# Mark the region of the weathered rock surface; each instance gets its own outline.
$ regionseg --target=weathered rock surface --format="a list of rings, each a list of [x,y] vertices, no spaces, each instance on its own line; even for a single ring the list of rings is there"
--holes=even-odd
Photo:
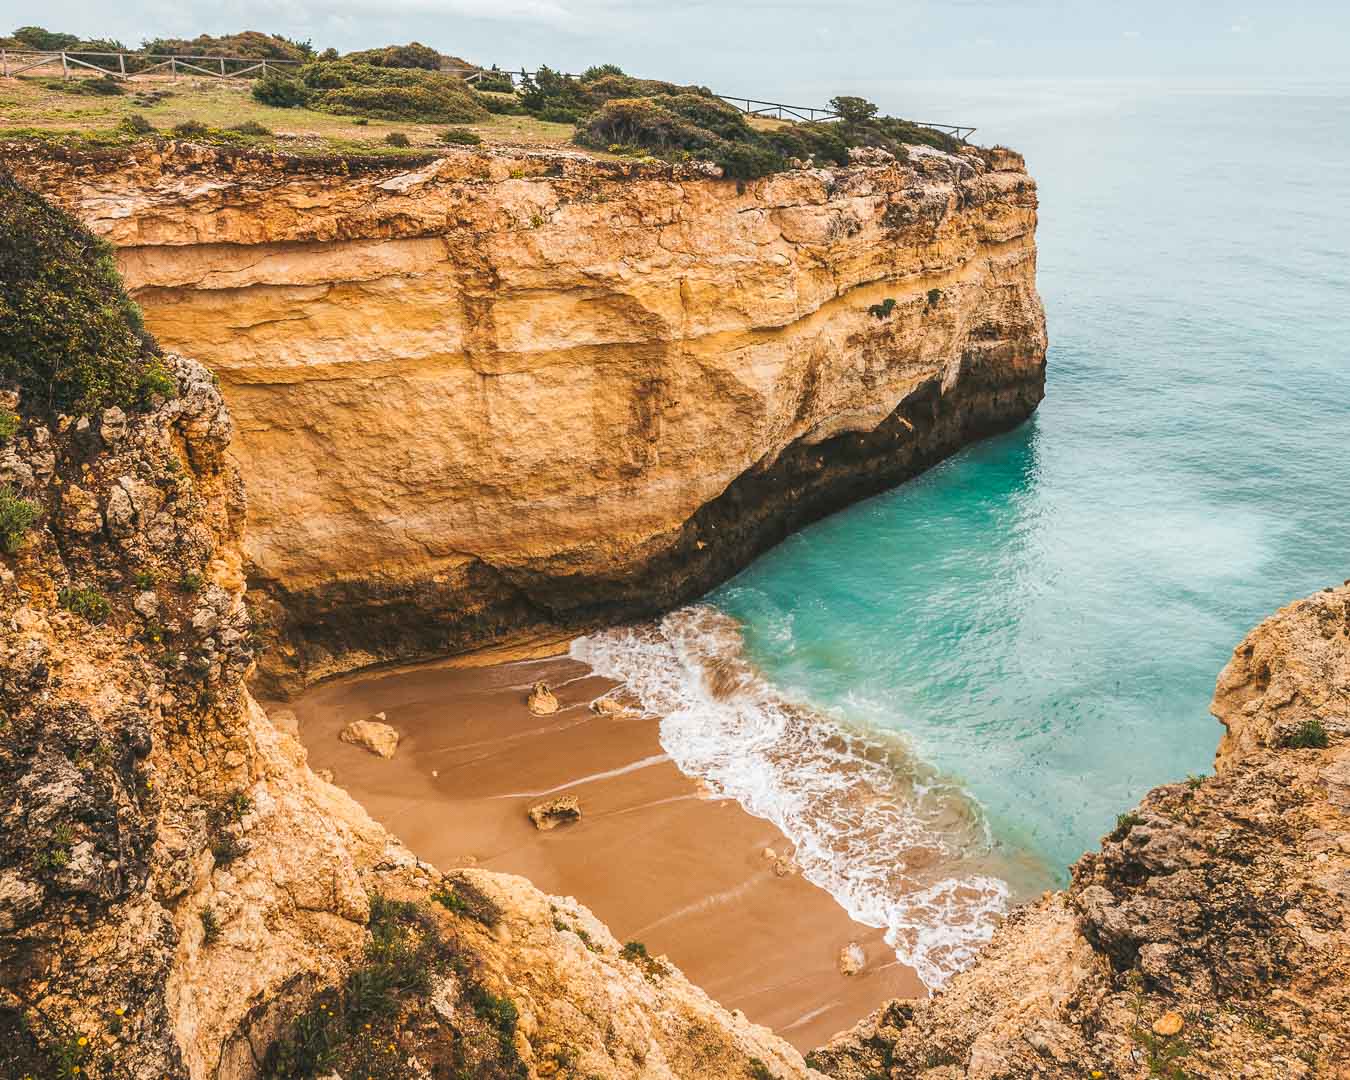
[[[578,821],[581,817],[581,808],[578,798],[574,795],[564,795],[529,808],[528,816],[535,826],[542,831],[550,830],[560,825]]]
[[[382,758],[389,759],[394,757],[401,735],[391,726],[379,719],[352,721],[341,730],[338,737],[343,742],[360,747]]]
[[[527,699],[527,706],[530,712],[536,715],[551,715],[559,710],[560,704],[557,698],[545,683],[539,682],[534,685]]]
[[[970,440],[1021,422],[1042,397],[1045,331],[1035,280],[1036,186],[1012,152],[916,153],[906,162],[876,156],[851,168],[801,170],[738,185],[678,167],[592,161],[580,155],[464,152],[421,166],[339,166],[177,145],[84,161],[27,150],[12,154],[14,170],[114,244],[125,276],[159,339],[212,365],[240,428],[235,451],[250,493],[247,551],[252,583],[280,603],[267,611],[284,647],[267,651],[272,691],[379,660],[449,652],[495,640],[651,614],[698,595],[802,524],[917,473]]]
[[[1225,727],[1213,777],[1157,788],[1074,868],[1072,887],[1012,913],[978,962],[929,1001],[895,1001],[807,1058],[829,1075],[850,1080],[872,1077],[938,1080],[1051,1077],[1172,1078],[1350,1078],[1350,747],[1350,586],[1319,593],[1290,605],[1253,630],[1219,677],[1212,710]],[[1285,745],[1310,720],[1327,733],[1326,750]]]
[[[41,506],[43,514],[16,554],[0,558],[0,1077],[80,1076],[98,1080],[248,1080],[261,1074],[323,1076],[304,1048],[330,1044],[344,1076],[513,1078],[559,1076],[674,1078],[754,1075],[756,1060],[777,1077],[812,1076],[791,1046],[715,1004],[672,967],[636,964],[583,905],[541,894],[523,880],[474,870],[443,876],[405,850],[342,791],[310,773],[302,745],[258,707],[243,685],[254,655],[239,566],[245,504],[226,452],[231,422],[209,374],[195,363],[170,356],[180,396],[152,412],[104,419],[103,447],[90,443],[88,423],[25,421],[7,448],[3,478]],[[59,607],[57,591],[73,582],[100,590],[112,608],[99,626]],[[129,489],[135,510],[130,530],[92,527]],[[185,569],[201,575],[197,592],[144,581],[177,582]]]

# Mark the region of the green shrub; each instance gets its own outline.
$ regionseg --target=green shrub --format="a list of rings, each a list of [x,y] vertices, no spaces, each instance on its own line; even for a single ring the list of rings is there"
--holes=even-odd
[[[942,298],[942,292],[940,288],[931,288],[926,295],[926,306],[931,309],[936,308],[939,304]]]
[[[0,379],[19,383],[26,407],[85,414],[110,405],[138,406],[143,398],[143,378],[161,368],[157,345],[146,331],[138,308],[125,294],[109,246],[93,237],[76,220],[21,186],[0,169],[0,266]]]
[[[482,138],[474,132],[460,128],[448,128],[440,134],[440,141],[445,144],[460,145],[478,145],[482,143]]]
[[[280,108],[303,107],[307,102],[309,93],[304,83],[298,79],[279,73],[271,72],[253,82],[251,93],[254,99],[263,104]]]
[[[894,298],[886,298],[883,302],[871,305],[868,310],[871,315],[879,320],[884,320],[888,318],[895,308],[897,303]]]
[[[486,111],[473,99],[471,91],[454,92],[443,87],[403,86],[377,86],[357,85],[328,90],[311,101],[314,108],[338,115],[358,115],[366,118],[399,121],[464,123],[486,119]]]
[[[865,123],[873,118],[878,113],[878,106],[860,97],[843,95],[831,98],[829,102],[830,107],[839,115],[841,121],[845,124],[853,125]]]
[[[203,34],[193,39],[155,39],[144,43],[142,51],[167,55],[227,56],[255,59],[302,61],[312,58],[313,50],[309,42],[298,42],[280,35],[265,34],[257,31],[246,31],[236,34],[215,36]]]
[[[20,429],[20,419],[18,415],[4,408],[0,408],[0,445],[13,439]]]
[[[404,148],[411,146],[410,138],[405,134],[401,132],[391,132],[385,135],[384,141],[387,145],[395,147]]]
[[[203,943],[208,946],[215,944],[220,938],[222,933],[218,918],[212,909],[206,908],[200,912],[200,919],[203,929]]]
[[[612,64],[603,64],[589,67],[581,74],[581,82],[592,82],[607,75],[624,76],[624,72],[619,66]]]
[[[262,124],[254,120],[249,120],[236,125],[232,125],[228,130],[236,133],[253,136],[270,136],[274,133]]]
[[[343,58],[348,61],[392,68],[418,68],[437,72],[441,65],[441,54],[435,49],[416,42],[404,45],[395,45],[349,53]]]
[[[25,26],[15,30],[11,36],[14,40],[31,49],[42,51],[52,51],[68,49],[80,42],[78,35],[49,31],[39,26]]]
[[[179,580],[178,587],[180,591],[191,594],[200,591],[204,583],[203,575],[198,572],[192,571],[184,571]]]
[[[523,115],[526,111],[517,97],[513,94],[507,96],[492,92],[476,93],[478,103],[489,113],[496,115]]]
[[[119,123],[118,129],[128,134],[137,136],[153,134],[156,130],[149,120],[141,114],[137,113],[123,118]]]
[[[173,135],[180,138],[202,138],[210,135],[210,128],[203,122],[196,120],[188,120],[176,124],[172,129]]]
[[[93,587],[82,587],[76,588],[68,587],[58,592],[58,600],[61,606],[95,624],[103,622],[111,612],[111,602]]]
[[[1289,748],[1308,749],[1325,749],[1329,744],[1329,738],[1325,727],[1319,719],[1311,718],[1302,722],[1297,729],[1287,735],[1282,741],[1282,745]]]
[[[10,485],[4,483],[0,488],[0,549],[9,554],[16,554],[22,545],[24,537],[36,522],[41,513],[41,509],[37,502],[20,497]]]
[[[514,82],[510,76],[500,71],[495,67],[481,73],[481,77],[472,84],[477,91],[488,93],[515,94]]]

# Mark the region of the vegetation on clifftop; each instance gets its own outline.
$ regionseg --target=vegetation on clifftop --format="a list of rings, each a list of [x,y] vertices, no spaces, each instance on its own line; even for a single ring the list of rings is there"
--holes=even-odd
[[[231,127],[250,120],[269,133],[247,137],[261,145],[307,156],[321,140],[325,152],[370,154],[397,151],[375,124],[428,125],[423,131],[405,131],[412,150],[446,145],[432,125],[471,124],[484,142],[560,146],[570,143],[603,153],[676,162],[711,161],[729,178],[743,180],[805,165],[847,165],[854,148],[878,148],[903,158],[905,145],[922,144],[953,152],[962,144],[944,132],[879,114],[876,106],[859,97],[840,96],[830,102],[839,119],[808,124],[746,115],[705,87],[630,76],[614,63],[592,66],[577,78],[543,66],[517,89],[508,75],[491,67],[470,85],[458,75],[477,66],[418,42],[341,53],[250,30],[241,34],[147,41],[143,47],[157,52],[276,60],[287,63],[225,82],[152,80],[124,85],[110,78],[58,79],[31,73],[14,81],[15,99],[0,117],[16,137],[50,139],[55,128],[77,131],[84,144],[119,145],[165,134],[188,119],[207,125],[208,135],[179,135],[219,145],[241,141]],[[27,26],[25,35],[85,47],[123,48],[122,43],[77,41],[75,36]],[[126,130],[133,111],[154,130]]]
[[[111,405],[133,407],[151,403],[155,397],[172,395],[173,381],[160,361],[158,346],[143,325],[140,311],[124,291],[109,246],[91,235],[75,219],[33,194],[0,170],[0,384],[20,389],[24,408],[85,414]]]

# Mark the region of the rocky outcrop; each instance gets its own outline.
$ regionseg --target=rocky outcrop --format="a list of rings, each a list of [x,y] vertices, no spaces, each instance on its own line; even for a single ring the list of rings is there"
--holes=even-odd
[[[1021,422],[1042,397],[1045,327],[1035,284],[1036,189],[1018,156],[1006,151],[949,155],[914,147],[909,160],[786,173],[747,183],[713,180],[693,169],[504,150],[458,153],[417,166],[315,162],[172,145],[82,159],[14,148],[13,168],[115,245],[127,281],[159,338],[214,368],[240,429],[234,450],[250,491],[247,554],[256,601],[265,590],[281,647],[267,652],[273,690],[374,661],[448,652],[494,641],[655,613],[699,594],[802,524],[911,476],[972,439]]]
[[[254,651],[241,574],[242,488],[225,452],[232,424],[211,375],[192,361],[168,357],[177,396],[149,411],[50,420],[18,403],[18,431],[0,447],[0,482],[32,503],[39,515],[0,555],[0,1076],[137,1080],[344,1076],[395,1078],[652,1077],[810,1075],[792,1047],[711,1001],[668,963],[631,959],[587,909],[572,899],[544,896],[521,879],[470,870],[446,876],[416,859],[340,790],[313,775],[287,723],[269,721],[243,685]]]
[[[1218,681],[1212,710],[1225,727],[1213,776],[1157,788],[1073,869],[1072,887],[1012,913],[975,966],[929,1001],[894,1001],[807,1059],[840,1080],[876,1077],[935,1080],[1053,1077],[1169,1078],[1350,1078],[1350,819],[1350,584],[1293,603],[1255,629],[1235,652]]]

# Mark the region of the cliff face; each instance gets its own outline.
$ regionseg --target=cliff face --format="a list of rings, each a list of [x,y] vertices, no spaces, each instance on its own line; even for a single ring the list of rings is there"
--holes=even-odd
[[[45,422],[29,414],[0,447],[0,482],[39,509],[34,525],[0,558],[0,1077],[90,1077],[96,1080],[345,1076],[406,1078],[546,1076],[653,1077],[808,1075],[799,1054],[764,1029],[722,1009],[660,959],[623,952],[605,928],[574,900],[544,896],[522,879],[468,870],[446,877],[416,859],[341,791],[312,774],[296,739],[270,722],[242,684],[254,654],[240,568],[243,492],[226,454],[231,421],[210,375],[193,361],[167,358],[178,396],[154,410]],[[72,585],[104,603],[73,602]]]
[[[1350,583],[1291,604],[1255,629],[1237,649],[1218,681],[1212,709],[1225,727],[1214,776],[1157,788],[1073,869],[1072,887],[1013,913],[978,962],[930,1001],[894,1001],[807,1059],[840,1080],[878,1077],[933,1080],[1028,1080],[1033,1077],[1330,1078],[1350,1078],[1350,747],[1350,589]]]
[[[674,168],[604,163],[572,155],[457,154],[414,168],[371,165],[365,172],[177,147],[89,163],[17,154],[16,171],[118,247],[121,269],[159,339],[208,363],[219,375],[239,431],[234,450],[249,491],[248,565],[252,582],[281,603],[271,611],[283,641],[270,664],[274,690],[375,660],[414,656],[652,613],[697,595],[803,523],[906,478],[976,437],[1020,423],[1042,397],[1045,327],[1034,281],[1036,188],[1013,153],[914,154],[908,163],[788,173],[741,185]]]

